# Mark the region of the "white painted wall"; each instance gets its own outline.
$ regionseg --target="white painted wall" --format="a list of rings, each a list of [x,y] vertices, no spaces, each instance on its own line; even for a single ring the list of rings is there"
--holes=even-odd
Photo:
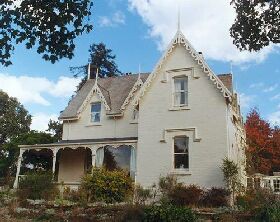
[[[99,102],[100,99],[96,92],[91,99],[88,105],[83,111],[79,120],[68,122],[64,120],[63,127],[63,140],[89,139],[104,138],[114,138],[133,137],[137,137],[137,125],[131,124],[132,120],[132,106],[130,103],[125,111],[123,118],[117,117],[115,119],[106,115],[105,107],[102,102],[101,113],[101,120],[100,124],[94,124],[90,122],[91,112],[91,107],[90,103]]]
[[[203,187],[223,186],[223,176],[219,167],[222,163],[222,159],[227,156],[228,144],[226,123],[226,103],[224,98],[207,76],[182,46],[177,46],[174,50],[146,93],[140,103],[139,132],[137,160],[137,182],[145,186],[150,186],[158,181],[160,176],[164,176],[170,173],[174,173],[173,166],[173,136],[178,135],[186,135],[190,137],[190,170],[188,175],[178,175],[179,179],[188,184],[197,184]],[[169,77],[167,83],[162,83],[161,80],[164,79],[165,70],[180,68],[190,68],[194,66],[195,75],[201,78],[196,79],[192,77],[191,72],[185,72],[189,77],[189,110],[172,111],[168,110],[172,103],[172,78]],[[193,142],[193,132],[177,132],[167,133],[167,138],[166,143],[161,143],[162,133],[164,129],[173,128],[187,128],[195,126],[202,141],[198,142]]]

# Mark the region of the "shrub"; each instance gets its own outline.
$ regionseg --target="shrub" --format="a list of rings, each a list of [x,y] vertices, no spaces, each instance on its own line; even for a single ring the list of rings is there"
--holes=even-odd
[[[221,169],[223,172],[224,177],[224,181],[226,182],[227,187],[231,193],[233,198],[234,201],[235,199],[236,194],[241,192],[242,190],[243,192],[243,186],[238,175],[239,168],[237,164],[233,161],[228,159],[229,158],[224,158],[223,161],[221,168]]]
[[[240,210],[252,210],[264,207],[265,205],[269,205],[274,203],[277,202],[277,197],[271,190],[267,189],[259,188],[260,189],[248,190],[242,195],[237,196],[236,200],[236,204]]]
[[[211,207],[216,207],[227,206],[230,193],[229,191],[223,188],[219,188],[213,187],[205,192],[201,200],[201,204],[204,206]]]
[[[108,171],[102,168],[95,168],[92,170],[92,174],[88,174],[83,177],[82,180],[81,188],[84,189],[87,194],[89,201],[97,201],[109,203],[120,202],[125,201],[133,192],[133,184],[131,179],[126,172],[120,170]]]
[[[162,222],[174,222],[172,221],[181,222],[191,222],[196,220],[196,217],[192,210],[188,208],[175,206],[173,205],[163,205],[159,206],[153,205],[154,206],[146,207],[145,210],[145,216],[144,221],[155,222],[161,221]]]
[[[264,222],[279,222],[280,220],[280,203],[279,201],[272,204],[268,204],[264,206],[258,211],[257,216],[257,220]]]
[[[203,191],[199,186],[195,185],[183,186],[185,185],[179,184],[178,185],[174,187],[172,191],[170,192],[168,196],[171,203],[176,205],[183,206],[189,205],[193,206],[197,206],[202,195]]]
[[[145,204],[147,200],[153,197],[152,192],[150,189],[146,189],[140,186],[141,185],[136,185],[134,191],[134,201],[136,204],[140,204],[141,205]]]
[[[59,192],[52,180],[53,175],[49,172],[32,172],[27,174],[24,178],[19,181],[19,188],[17,192],[18,195],[20,199],[42,199],[51,200],[55,198],[55,197],[58,193]]]
[[[145,221],[145,215],[143,206],[135,205],[126,205],[128,206],[123,206],[125,207],[123,211],[120,214],[114,221],[132,222],[143,221]]]
[[[159,188],[162,193],[162,194],[166,194],[170,192],[172,190],[178,185],[177,178],[173,175],[168,175],[165,177],[161,177],[159,178],[159,182],[158,184]]]
[[[68,187],[65,187],[63,191],[63,199],[66,200],[73,202],[79,203],[83,205],[86,204],[87,200],[87,195],[85,191],[81,188],[80,189],[80,186],[78,190],[72,190]]]

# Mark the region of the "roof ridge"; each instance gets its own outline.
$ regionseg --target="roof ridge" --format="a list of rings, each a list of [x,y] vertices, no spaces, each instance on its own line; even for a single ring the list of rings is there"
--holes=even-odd
[[[103,77],[99,78],[99,80],[104,79],[108,79],[113,78],[111,79],[118,78],[122,78],[130,76],[134,76],[139,75],[139,74],[140,73],[130,73],[132,74],[127,74],[115,76]],[[152,72],[143,72],[142,74],[141,72],[140,75],[148,75]],[[87,79],[90,80],[96,80],[94,79]]]

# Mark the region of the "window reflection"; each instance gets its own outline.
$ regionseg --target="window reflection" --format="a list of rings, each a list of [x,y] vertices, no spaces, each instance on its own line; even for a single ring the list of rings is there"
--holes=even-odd
[[[136,151],[134,147],[125,145],[122,145],[117,148],[114,148],[110,146],[107,146],[99,148],[96,153],[96,167],[104,167],[108,170],[126,170],[133,179],[135,177],[136,169]]]

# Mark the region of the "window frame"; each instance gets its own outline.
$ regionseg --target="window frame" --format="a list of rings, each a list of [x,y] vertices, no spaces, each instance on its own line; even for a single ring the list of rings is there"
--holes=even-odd
[[[172,83],[173,87],[172,88],[172,106],[176,108],[185,108],[189,106],[189,76],[187,75],[181,75],[179,76],[173,76],[172,79],[173,80]],[[176,91],[175,82],[179,79],[185,79],[186,81],[186,89],[184,90],[180,90]],[[185,93],[185,99],[186,103],[184,104],[177,104],[175,103],[176,99],[175,98],[177,93],[181,95],[183,93]]]
[[[92,102],[90,108],[90,124],[95,125],[100,125],[101,123],[101,119],[102,107],[102,103],[99,101],[95,101],[97,102]],[[98,112],[94,112],[93,113],[92,108],[95,104],[100,104],[100,111]],[[92,115],[97,113],[99,113],[99,121],[92,121],[93,119],[92,117],[94,116]]]
[[[173,137],[172,150],[172,169],[175,173],[178,172],[190,172],[190,137],[189,137],[186,135],[177,135]],[[178,138],[184,138],[187,140],[187,144],[186,142],[188,152],[182,153],[175,153],[175,139]],[[188,156],[188,168],[175,168],[175,155],[185,155],[187,154]]]
[[[131,119],[130,123],[133,124],[137,124],[138,123],[139,115],[139,105],[138,105],[134,107],[133,107],[131,115]]]

